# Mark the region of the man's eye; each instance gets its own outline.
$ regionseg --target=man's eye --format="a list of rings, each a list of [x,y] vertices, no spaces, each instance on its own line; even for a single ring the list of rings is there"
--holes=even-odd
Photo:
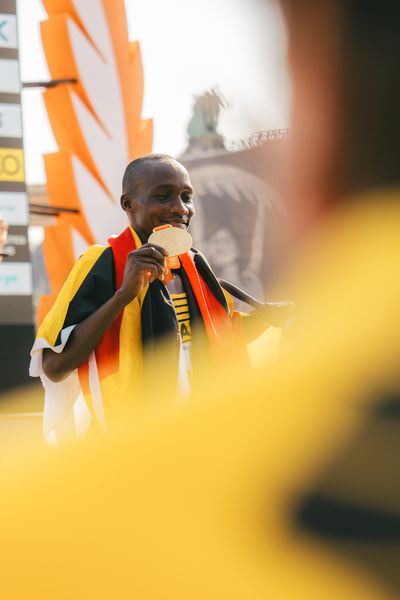
[[[189,194],[186,194],[182,195],[182,198],[183,202],[188,203],[192,201],[192,196]]]
[[[164,194],[157,194],[155,197],[160,200],[164,200],[168,199],[168,195]]]

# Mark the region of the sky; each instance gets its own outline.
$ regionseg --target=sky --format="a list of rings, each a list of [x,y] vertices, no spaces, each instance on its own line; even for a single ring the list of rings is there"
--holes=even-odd
[[[191,116],[194,97],[216,86],[229,104],[229,108],[221,113],[219,132],[229,140],[239,139],[256,131],[289,126],[290,94],[286,65],[286,39],[281,16],[273,0],[125,0],[130,40],[139,40],[141,45],[145,83],[143,118],[153,117],[155,132],[153,150],[179,156],[187,145],[186,127]],[[23,120],[27,184],[44,183],[43,154],[58,150],[47,120],[40,89],[25,89],[22,93]],[[47,17],[40,0],[18,0],[19,37],[21,78],[23,82],[48,80],[49,76],[40,42],[39,23]]]

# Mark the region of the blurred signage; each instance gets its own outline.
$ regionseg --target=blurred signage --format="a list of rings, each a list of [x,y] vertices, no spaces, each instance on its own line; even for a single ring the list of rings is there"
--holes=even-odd
[[[9,231],[6,244],[4,247],[3,252],[7,254],[7,262],[17,262],[30,260],[29,245],[26,227],[12,226]]]
[[[5,104],[0,104],[0,137],[22,138],[22,129],[21,108],[19,104],[3,103]]]
[[[28,200],[25,183],[20,92],[21,88],[19,69],[16,6],[15,0],[0,0],[0,213],[9,223],[8,238],[3,251],[6,255],[0,265],[0,325],[26,325],[32,323],[32,274],[28,238],[28,225],[29,221]]]
[[[29,221],[28,202],[27,193],[23,192],[8,192],[0,191],[0,213],[10,226],[19,225],[27,226]]]
[[[19,93],[21,88],[20,78],[19,73],[19,65],[18,60],[0,58],[0,92],[5,93]]]
[[[17,40],[17,20],[15,14],[8,14],[0,13],[0,48],[7,48],[16,49],[18,45]]]
[[[18,295],[32,295],[32,280],[31,263],[2,263],[0,266],[0,294],[3,295],[13,296]]]
[[[0,182],[6,182],[11,181],[20,182],[24,182],[24,172],[23,151],[22,149],[6,148],[0,148]]]

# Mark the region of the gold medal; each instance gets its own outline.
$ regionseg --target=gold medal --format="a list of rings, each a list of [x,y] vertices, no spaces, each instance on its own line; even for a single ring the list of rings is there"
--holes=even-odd
[[[173,274],[171,273],[171,269],[178,269],[180,265],[178,256],[189,251],[192,246],[192,236],[184,229],[167,224],[162,226],[154,228],[153,232],[148,239],[148,242],[162,247],[168,251],[169,255],[166,261],[166,266],[164,272],[164,283],[167,283],[173,279]]]

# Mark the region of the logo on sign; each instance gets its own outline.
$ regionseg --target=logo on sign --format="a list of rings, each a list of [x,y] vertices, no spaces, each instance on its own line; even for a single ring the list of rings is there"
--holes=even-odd
[[[0,191],[0,213],[10,226],[16,225],[18,226],[27,225],[29,221],[28,212],[28,207],[27,194],[24,192],[18,192]]]
[[[8,37],[7,37],[5,29],[8,24],[7,21],[3,20],[4,21],[0,21],[0,37],[1,41],[8,42]]]
[[[30,295],[32,292],[32,271],[31,264],[26,262],[22,263],[14,262],[16,263],[2,263],[0,266],[0,296],[21,295]]]
[[[17,48],[17,37],[16,16],[12,15],[0,14],[0,47],[13,48]]]
[[[18,149],[0,148],[0,181],[24,181],[24,174],[23,151],[22,149]]]

